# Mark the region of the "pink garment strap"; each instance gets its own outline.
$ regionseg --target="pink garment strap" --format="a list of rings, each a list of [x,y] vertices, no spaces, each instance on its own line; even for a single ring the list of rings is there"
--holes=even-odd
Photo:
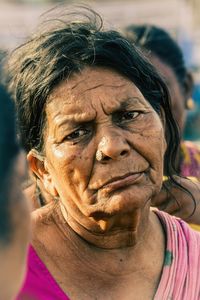
[[[162,275],[154,300],[200,300],[200,234],[194,231],[183,221],[160,211],[155,211],[163,225],[166,234],[167,244]]]

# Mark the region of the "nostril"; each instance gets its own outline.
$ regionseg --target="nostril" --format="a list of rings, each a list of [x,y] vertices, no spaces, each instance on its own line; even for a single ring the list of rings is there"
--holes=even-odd
[[[104,161],[107,161],[111,159],[109,156],[105,156],[104,159]]]
[[[127,152],[128,151],[124,150],[121,152],[121,156],[123,156],[127,154]]]

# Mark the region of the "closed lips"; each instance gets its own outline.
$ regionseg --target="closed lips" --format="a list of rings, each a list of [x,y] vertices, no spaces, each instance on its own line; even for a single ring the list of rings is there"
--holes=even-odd
[[[138,179],[145,173],[143,172],[140,172],[136,173],[129,173],[122,176],[116,177],[113,178],[105,183],[100,187],[98,188],[101,189],[111,190],[115,189],[129,185],[133,183]]]

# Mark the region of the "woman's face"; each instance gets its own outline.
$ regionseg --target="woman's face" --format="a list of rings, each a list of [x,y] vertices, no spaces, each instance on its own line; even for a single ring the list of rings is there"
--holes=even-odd
[[[21,152],[14,163],[10,181],[9,194],[6,196],[9,204],[9,214],[11,226],[11,233],[10,240],[4,243],[0,242],[0,291],[1,299],[8,300],[13,299],[19,291],[21,287],[22,282],[24,278],[26,267],[26,260],[28,243],[30,238],[30,211],[28,203],[22,191],[22,184],[24,180],[27,175],[27,166],[25,153]]]
[[[163,158],[165,150],[165,143],[163,127],[159,117],[151,106],[145,99],[139,89],[128,79],[109,69],[97,68],[85,68],[81,73],[74,75],[68,80],[63,81],[51,94],[46,110],[47,118],[47,128],[45,136],[45,151],[46,155],[42,180],[47,190],[58,194],[67,213],[68,224],[75,222],[90,232],[107,234],[111,231],[130,228],[134,219],[132,215],[137,210],[148,211],[151,197],[159,191],[162,182],[163,166]],[[100,161],[96,158],[97,150],[104,156]]]
[[[186,107],[185,109],[186,103],[186,95],[184,95],[179,82],[178,81],[176,76],[172,68],[166,64],[162,62],[159,58],[152,54],[149,58],[152,63],[163,77],[168,88],[170,93],[172,106],[172,110],[174,117],[177,122],[178,123],[181,134],[182,135],[184,128],[186,117]]]

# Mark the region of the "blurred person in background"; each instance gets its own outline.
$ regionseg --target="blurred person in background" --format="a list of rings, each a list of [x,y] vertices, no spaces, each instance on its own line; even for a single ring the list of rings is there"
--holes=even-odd
[[[168,92],[165,84],[153,67],[137,49],[117,32],[104,29],[101,17],[94,12],[81,8],[81,11],[65,14],[64,19],[51,23],[46,22],[46,30],[39,31],[24,44],[13,52],[8,64],[9,86],[16,102],[21,138],[28,155],[28,161],[33,172],[53,201],[37,209],[32,213],[33,233],[28,263],[28,275],[24,286],[19,295],[19,299],[34,297],[41,300],[60,299],[144,299],[197,299],[200,293],[199,269],[200,265],[200,234],[194,231],[183,221],[160,211],[151,211],[151,198],[158,194],[162,185],[164,164],[166,173],[178,188],[183,188],[173,177],[175,173],[175,158],[179,142],[178,130],[170,109]]]
[[[200,178],[200,148],[195,144],[191,142],[183,140],[183,135],[186,118],[186,111],[193,108],[192,92],[193,88],[193,79],[191,73],[186,68],[182,52],[180,48],[168,32],[161,28],[151,25],[136,25],[132,24],[125,28],[124,32],[129,41],[140,48],[145,55],[156,68],[163,78],[168,88],[170,95],[173,115],[178,124],[181,138],[182,139],[180,148],[177,157],[176,166],[179,174],[184,177],[194,177],[192,178],[196,183]],[[182,201],[179,206],[175,205],[173,197],[179,191],[165,181],[165,186],[157,199],[155,199],[155,205],[171,214],[175,214],[185,219],[185,218],[189,211],[191,212],[193,203],[188,199],[190,198],[181,197]],[[193,223],[200,224],[200,212],[198,208],[193,216],[187,220]],[[191,193],[199,189],[199,184],[189,184]],[[198,193],[196,193],[197,207],[199,206],[199,198]],[[189,187],[187,182],[186,185]]]
[[[0,300],[13,300],[20,288],[24,278],[26,267],[26,258],[27,250],[30,234],[30,224],[29,207],[25,198],[22,192],[22,185],[27,175],[27,166],[25,154],[20,148],[16,140],[14,104],[9,97],[4,88],[0,85]]]
[[[189,111],[187,117],[184,133],[184,137],[186,140],[190,140],[193,141],[200,146],[200,89],[199,76],[200,72],[198,69],[195,71],[193,71],[194,77],[195,78],[197,79],[195,83],[192,96],[194,100],[195,106],[194,110]]]
[[[150,25],[130,25],[125,30],[127,38],[141,49],[162,76],[166,83],[170,94],[173,114],[178,124],[181,137],[182,139],[184,130],[187,110],[193,107],[192,97],[193,85],[193,79],[191,73],[186,68],[182,52],[179,46],[172,38],[168,32],[161,28]],[[195,144],[182,140],[180,152],[177,158],[177,165],[179,172],[182,176],[193,176],[200,179],[200,149]]]

